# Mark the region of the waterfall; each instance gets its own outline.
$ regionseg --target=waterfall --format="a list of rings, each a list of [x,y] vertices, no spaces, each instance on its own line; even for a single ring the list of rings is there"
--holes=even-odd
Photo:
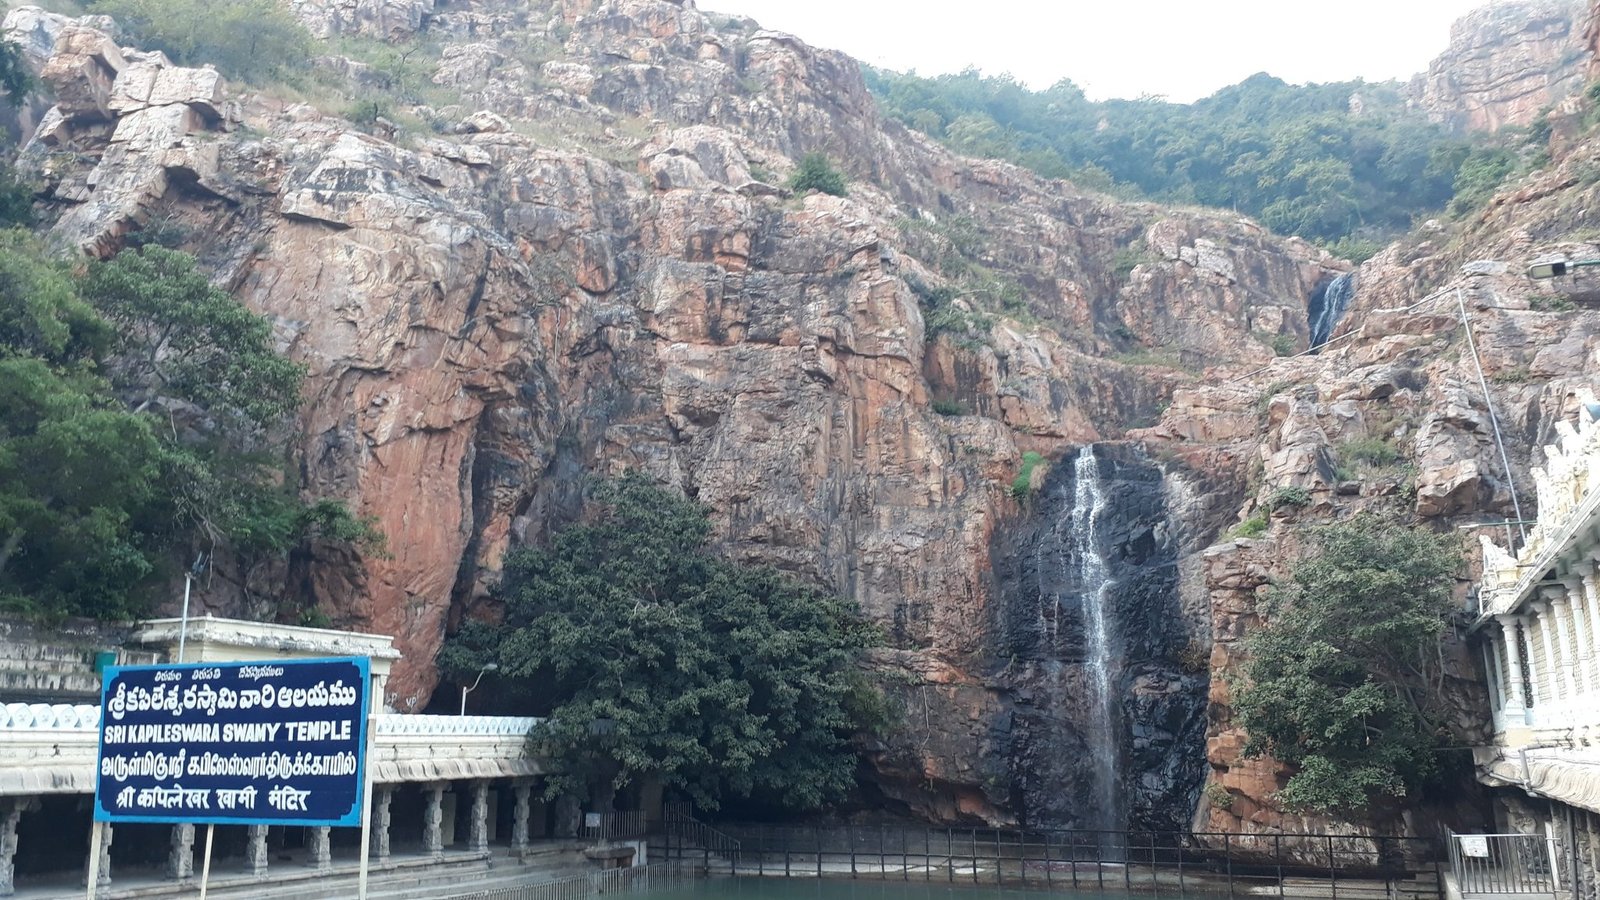
[[[1082,599],[1082,613],[1085,627],[1084,676],[1088,697],[1085,741],[1090,754],[1092,778],[1088,824],[1097,829],[1120,830],[1125,826],[1120,779],[1121,750],[1119,737],[1121,731],[1120,700],[1113,689],[1116,681],[1111,614],[1108,608],[1108,594],[1112,581],[1108,562],[1100,543],[1099,521],[1109,499],[1103,489],[1100,465],[1091,444],[1081,448],[1074,461],[1074,495],[1072,504],[1064,511],[1066,520],[1064,530]]]
[[[1313,349],[1320,347],[1328,341],[1352,301],[1355,291],[1355,272],[1340,275],[1329,282],[1318,296],[1314,297],[1309,305],[1310,325],[1310,344]]]
[[[1209,679],[1184,662],[1196,641],[1181,605],[1177,572],[1182,536],[1168,510],[1169,476],[1136,445],[1108,442],[1072,448],[1050,469],[1024,520],[995,536],[994,559],[1000,597],[985,660],[998,691],[993,758],[1004,761],[1005,795],[1028,828],[1173,831],[1187,828],[1205,771],[1205,713]],[[1126,852],[1120,839],[1101,846],[1102,858],[1111,860]]]

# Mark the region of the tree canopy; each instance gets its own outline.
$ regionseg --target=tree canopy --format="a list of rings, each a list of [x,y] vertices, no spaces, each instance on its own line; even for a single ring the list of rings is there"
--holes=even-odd
[[[1457,177],[1475,150],[1407,107],[1396,83],[1351,82],[1295,86],[1261,73],[1190,105],[1155,98],[1092,102],[1069,80],[1035,92],[1009,76],[992,77],[972,70],[933,78],[869,69],[867,82],[888,114],[966,154],[1011,160],[1049,177],[1070,178],[1091,189],[1132,191],[1161,201],[1237,209],[1257,217],[1276,232],[1332,241],[1366,231],[1404,230],[1418,215],[1443,210],[1458,192]],[[1471,188],[1492,177],[1494,187],[1510,170],[1487,162],[1467,177]]]
[[[876,641],[876,633],[843,602],[768,568],[741,566],[717,557],[708,546],[710,527],[703,508],[636,475],[598,485],[585,520],[555,534],[548,545],[509,553],[497,596],[505,607],[502,623],[469,621],[447,642],[439,660],[444,671],[466,681],[489,661],[498,664],[493,689],[520,713],[549,717],[536,739],[563,764],[552,790],[621,789],[640,779],[655,778],[711,809],[727,798],[749,798],[778,807],[809,810],[836,799],[853,784],[855,761],[850,735],[879,721],[882,706],[856,666],[860,652]]]
[[[48,256],[25,231],[0,232],[0,609],[50,616],[130,617],[146,612],[163,567],[198,550],[229,549],[244,562],[281,555],[312,536],[374,545],[378,535],[336,501],[302,502],[288,480],[281,422],[297,406],[302,370],[273,351],[269,325],[205,280],[186,254],[151,246],[73,268]]]
[[[1437,750],[1447,738],[1442,641],[1456,607],[1451,594],[1461,558],[1456,540],[1368,514],[1317,529],[1313,552],[1295,563],[1291,579],[1274,587],[1263,607],[1264,625],[1249,638],[1243,682],[1236,686],[1235,708],[1248,735],[1246,755],[1268,753],[1297,769],[1278,796],[1291,809],[1350,815],[1387,800],[1413,798],[1441,774]]]

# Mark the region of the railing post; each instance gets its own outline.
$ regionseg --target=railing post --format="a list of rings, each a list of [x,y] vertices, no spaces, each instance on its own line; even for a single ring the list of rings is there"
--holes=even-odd
[[[1231,834],[1227,832],[1223,832],[1224,846],[1228,891],[1229,898],[1233,898],[1235,894],[1233,878],[1233,863],[1231,851]]]
[[[1000,884],[1000,871],[1004,867],[1000,862],[1000,847],[1000,830],[995,827],[995,884]]]
[[[1098,830],[1093,832],[1095,841],[1094,854],[1094,860],[1097,879],[1097,886],[1104,891],[1104,880],[1102,842],[1102,834]]]
[[[1067,832],[1070,843],[1067,855],[1068,855],[1071,877],[1074,890],[1078,888],[1077,846],[1078,848],[1077,833],[1075,830]]]
[[[1046,876],[1047,886],[1053,885],[1053,866],[1052,862],[1053,852],[1053,832],[1046,831],[1045,836],[1045,841],[1044,864]]]
[[[820,834],[820,828],[817,826],[813,826],[814,837],[816,844],[816,873],[819,880],[823,874],[823,864],[822,862],[823,852]]]
[[[974,884],[978,883],[978,850],[977,845],[976,828],[971,830],[972,879]]]
[[[924,872],[924,881],[931,881],[931,831],[927,828],[923,827],[924,843],[923,866]]]
[[[1150,855],[1149,860],[1152,890],[1159,896],[1159,885],[1156,872],[1156,859],[1157,853],[1156,846],[1156,835],[1153,830],[1150,834]]]
[[[1183,834],[1174,834],[1176,861],[1179,886],[1179,894],[1180,898],[1185,896],[1185,886],[1183,866],[1184,862],[1185,838]]]
[[[855,844],[853,826],[847,826],[847,839],[849,846],[851,873],[852,879],[857,878],[856,842]]]
[[[1333,844],[1333,837],[1330,833],[1326,838],[1330,876],[1330,882],[1331,900],[1337,900],[1338,896],[1337,881],[1337,874],[1335,863]]]
[[[1284,880],[1282,862],[1281,839],[1281,834],[1274,834],[1274,859],[1276,867],[1278,884],[1278,893],[1280,900],[1284,897],[1285,888],[1283,881]]]
[[[954,879],[954,864],[953,829],[947,827],[947,861],[946,865],[947,873],[947,883],[953,883]]]
[[[879,859],[879,872],[880,880],[887,880],[886,865],[886,838],[887,826],[884,824],[880,824]]]

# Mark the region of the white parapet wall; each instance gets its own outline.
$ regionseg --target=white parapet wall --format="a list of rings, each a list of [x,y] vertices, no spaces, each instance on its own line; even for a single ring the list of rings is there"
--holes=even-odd
[[[524,777],[545,774],[547,770],[531,752],[530,734],[540,719],[522,717],[379,714],[374,717],[373,747],[369,760],[376,783],[432,782],[482,778]],[[0,795],[27,795],[93,792],[99,716],[97,705],[0,704]]]

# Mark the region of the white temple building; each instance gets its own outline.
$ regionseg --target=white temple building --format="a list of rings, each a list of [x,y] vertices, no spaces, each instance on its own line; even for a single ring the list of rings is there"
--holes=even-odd
[[[1600,403],[1588,392],[1579,397],[1577,423],[1559,422],[1555,441],[1544,448],[1544,465],[1532,471],[1539,513],[1514,553],[1487,534],[1482,536],[1484,570],[1478,592],[1478,614],[1472,630],[1481,650],[1493,719],[1493,743],[1474,751],[1479,780],[1495,788],[1497,830],[1541,833],[1550,838],[1577,872],[1596,873],[1600,855]],[[1596,884],[1579,885],[1582,896],[1596,896]]]

